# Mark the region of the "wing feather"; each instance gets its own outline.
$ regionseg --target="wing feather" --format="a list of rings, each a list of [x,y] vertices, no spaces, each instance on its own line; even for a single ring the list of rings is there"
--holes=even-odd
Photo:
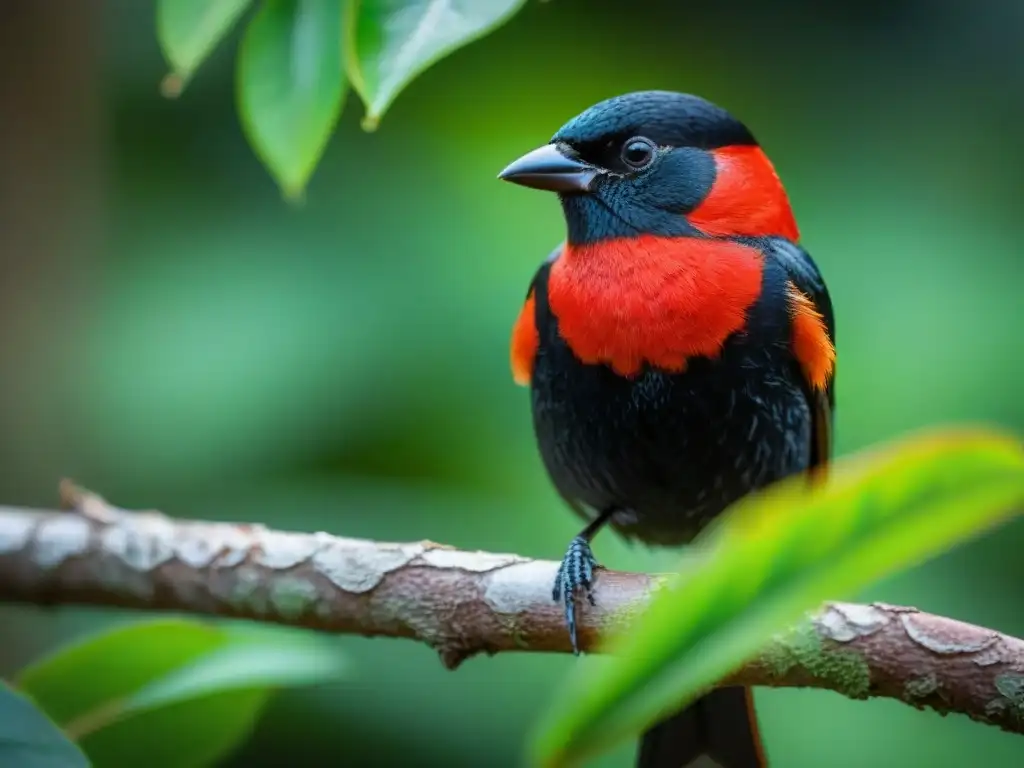
[[[784,268],[792,285],[813,305],[826,334],[830,346],[834,348],[836,337],[834,312],[830,295],[820,271],[809,253],[800,246],[782,238],[771,238],[766,242],[765,253]],[[829,360],[829,374],[823,387],[818,386],[805,375],[805,392],[812,411],[812,432],[813,436],[811,470],[823,467],[831,458],[833,443],[833,423],[835,404],[835,368],[833,360]]]
[[[524,303],[513,326],[510,344],[510,364],[514,381],[521,386],[528,386],[531,380],[534,362],[539,346],[539,338],[536,314],[536,292],[539,286],[543,291],[543,284],[551,264],[560,254],[565,244],[561,243],[549,255],[538,269],[530,283]]]

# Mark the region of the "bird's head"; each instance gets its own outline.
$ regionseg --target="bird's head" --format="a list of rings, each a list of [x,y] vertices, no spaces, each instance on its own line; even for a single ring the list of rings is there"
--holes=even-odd
[[[794,241],[800,239],[787,195],[772,165],[748,129],[725,110],[697,96],[665,91],[645,91],[616,96],[594,105],[564,124],[547,144],[520,157],[501,172],[499,178],[528,187],[557,192],[564,208],[569,244],[580,245],[646,234],[660,236],[782,236]]]

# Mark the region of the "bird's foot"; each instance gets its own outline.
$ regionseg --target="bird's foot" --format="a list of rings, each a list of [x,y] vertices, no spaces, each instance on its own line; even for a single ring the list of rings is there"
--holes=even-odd
[[[571,542],[558,570],[552,594],[553,600],[564,603],[565,618],[574,654],[579,655],[579,649],[577,641],[576,602],[578,593],[584,594],[591,605],[595,605],[592,588],[594,570],[599,567],[587,539],[582,536],[577,536]]]

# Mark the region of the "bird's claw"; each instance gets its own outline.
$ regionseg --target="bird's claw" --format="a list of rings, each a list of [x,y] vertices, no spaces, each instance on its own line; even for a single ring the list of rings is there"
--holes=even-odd
[[[580,654],[577,640],[576,603],[577,593],[581,590],[591,605],[596,605],[592,590],[593,575],[595,568],[599,567],[588,542],[584,537],[578,536],[572,540],[557,572],[552,594],[554,602],[564,602],[565,618],[574,654]]]

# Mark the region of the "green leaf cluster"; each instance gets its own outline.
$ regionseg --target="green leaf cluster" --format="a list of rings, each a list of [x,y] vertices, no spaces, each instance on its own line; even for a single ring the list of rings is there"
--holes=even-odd
[[[990,529],[1024,510],[1024,447],[1017,438],[996,432],[962,429],[920,434],[834,463],[829,481],[809,486],[804,478],[795,478],[738,502],[697,544],[670,585],[656,594],[647,610],[622,634],[605,640],[613,656],[599,665],[585,665],[561,690],[532,742],[532,763],[549,766],[576,764],[642,731],[695,698],[753,656],[774,635],[790,627],[825,601],[846,599],[878,579],[916,565]]]
[[[236,25],[245,23],[237,56],[237,107],[247,139],[289,200],[299,200],[330,139],[351,87],[365,104],[364,129],[373,131],[396,98],[416,77],[440,59],[499,27],[519,10],[526,0],[475,0],[471,3],[453,3],[441,0],[157,0],[157,35],[171,72],[164,81],[163,93],[178,97],[199,68]]]
[[[216,764],[246,740],[276,687],[318,684],[336,679],[344,672],[343,657],[334,643],[308,632],[244,626],[223,626],[182,619],[160,619],[118,627],[64,648],[25,669],[14,683],[18,691],[0,687],[0,764],[42,768],[142,765],[152,768],[191,768]]]

